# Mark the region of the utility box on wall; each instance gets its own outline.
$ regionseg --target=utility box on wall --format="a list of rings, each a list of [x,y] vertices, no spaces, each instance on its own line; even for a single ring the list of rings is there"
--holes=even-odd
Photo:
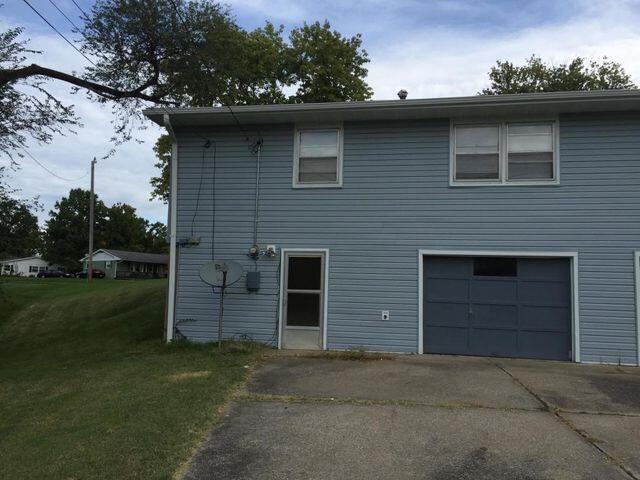
[[[246,277],[246,287],[248,291],[258,291],[260,287],[260,271],[248,271]]]

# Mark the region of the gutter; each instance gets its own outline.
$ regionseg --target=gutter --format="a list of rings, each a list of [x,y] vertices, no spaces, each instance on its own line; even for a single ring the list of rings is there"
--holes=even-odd
[[[421,99],[391,100],[379,100],[336,102],[292,104],[248,105],[234,107],[233,113],[239,117],[246,115],[274,115],[281,116],[316,113],[349,114],[372,112],[387,113],[392,119],[395,114],[422,113],[445,110],[517,107],[532,107],[555,106],[559,108],[571,106],[580,111],[587,111],[598,104],[617,103],[614,109],[629,109],[629,102],[640,107],[640,89],[615,90],[556,92],[546,92],[526,94],[482,95]],[[227,107],[212,107],[162,108],[149,108],[142,112],[155,122],[161,124],[161,117],[170,115],[176,119],[184,115],[205,115],[215,117],[220,124],[232,124],[236,121]]]

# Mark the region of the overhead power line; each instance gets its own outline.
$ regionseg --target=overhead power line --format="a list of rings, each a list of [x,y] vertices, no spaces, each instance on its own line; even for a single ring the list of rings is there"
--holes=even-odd
[[[77,8],[78,8],[85,18],[89,18],[89,17],[85,11],[80,6],[75,0],[72,0],[72,1]]]
[[[82,176],[72,179],[63,177],[59,175],[52,171],[35,158],[30,152],[23,147],[20,147],[34,162],[44,170],[54,177],[64,181],[71,182],[75,182],[80,180],[84,178],[88,175],[89,171],[85,172]]]
[[[80,29],[64,12],[64,11],[59,8],[53,1],[54,0],[49,0],[49,1],[59,13],[63,15],[66,20],[77,30],[80,31]]]
[[[29,0],[22,0],[26,4],[48,25],[73,48],[88,61],[93,65],[98,66],[94,62],[79,49],[76,46],[73,42],[72,42],[63,34],[52,24],[37,10],[27,1]]]

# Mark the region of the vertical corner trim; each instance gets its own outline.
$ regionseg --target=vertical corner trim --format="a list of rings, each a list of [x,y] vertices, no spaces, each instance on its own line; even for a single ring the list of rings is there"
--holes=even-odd
[[[177,199],[178,147],[176,138],[171,124],[169,115],[165,113],[164,118],[165,127],[173,140],[171,152],[170,175],[169,204],[169,230],[170,248],[169,271],[167,302],[166,335],[166,341],[171,342],[174,338],[176,294],[176,285],[178,264],[177,263]]]

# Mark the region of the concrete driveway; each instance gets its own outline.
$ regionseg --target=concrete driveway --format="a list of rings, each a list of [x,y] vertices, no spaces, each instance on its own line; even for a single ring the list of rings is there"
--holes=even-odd
[[[525,480],[543,479],[640,479],[640,369],[629,367],[574,365],[566,363],[443,356],[399,356],[381,360],[346,360],[278,354],[261,366],[230,408],[221,426],[215,429],[190,462],[185,479],[457,479]]]

